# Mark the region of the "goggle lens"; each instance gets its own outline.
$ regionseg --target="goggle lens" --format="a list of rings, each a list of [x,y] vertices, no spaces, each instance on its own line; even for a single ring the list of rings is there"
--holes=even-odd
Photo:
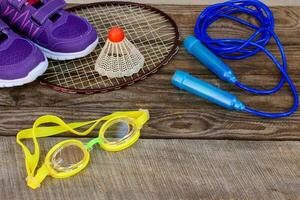
[[[131,136],[134,131],[135,128],[134,127],[128,120],[123,119],[120,119],[113,121],[105,131],[104,134],[104,138],[110,143],[114,143],[121,142]]]
[[[51,161],[51,167],[58,172],[66,172],[71,171],[75,169],[80,167],[84,159],[84,153],[81,147],[78,146],[78,144],[74,144],[70,143],[72,144],[67,144],[58,149],[52,154]]]

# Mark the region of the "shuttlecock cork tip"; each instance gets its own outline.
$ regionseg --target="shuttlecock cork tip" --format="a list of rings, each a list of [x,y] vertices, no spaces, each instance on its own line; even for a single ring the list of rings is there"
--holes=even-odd
[[[108,35],[108,39],[112,42],[118,43],[119,42],[123,41],[125,37],[125,34],[123,29],[118,27],[113,27],[109,30]]]

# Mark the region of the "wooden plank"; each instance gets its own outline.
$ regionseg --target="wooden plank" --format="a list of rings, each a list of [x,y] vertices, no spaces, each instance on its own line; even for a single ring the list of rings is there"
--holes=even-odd
[[[223,59],[223,61],[227,64],[234,70],[235,74],[239,76],[246,75],[253,75],[251,76],[260,75],[265,75],[278,77],[279,72],[273,62],[267,58],[265,54],[260,53],[252,57],[241,61],[235,61]],[[160,74],[173,74],[175,69],[181,69],[186,70],[194,74],[203,75],[211,75],[212,73],[208,70],[196,59],[192,55],[188,54],[181,44],[179,52],[176,57],[172,60],[170,64],[160,70]],[[300,45],[285,45],[285,52],[287,57],[288,65],[288,71],[291,75],[298,74],[299,70],[300,56],[299,54],[300,50]],[[280,61],[280,55],[278,51],[278,47],[273,45],[269,45],[268,48]]]
[[[88,95],[68,94],[59,93],[37,83],[30,84],[23,87],[7,89],[2,89],[0,95],[0,106],[25,107],[71,107],[94,108],[101,109],[110,108],[131,109],[134,105],[150,109],[179,108],[193,108],[198,109],[203,106],[208,107],[215,108],[215,106],[207,102],[174,87],[171,83],[172,75],[156,74],[141,82],[121,90],[103,94]],[[284,88],[276,94],[269,96],[257,96],[246,93],[236,87],[221,81],[212,74],[210,75],[198,75],[198,77],[223,89],[230,91],[248,104],[260,108],[267,110],[283,110],[289,107],[292,101],[291,95],[287,87]],[[271,88],[275,86],[278,77],[267,75],[250,75],[246,74],[239,77],[242,82],[258,88]],[[296,86],[300,87],[300,81],[296,75],[291,77],[295,80]]]
[[[263,119],[246,114],[228,111],[221,108],[209,109],[201,106],[197,109],[192,109],[188,108],[184,109],[150,109],[151,120],[143,127],[142,134],[142,138],[178,138],[201,139],[228,139],[251,140],[300,140],[300,136],[299,132],[300,128],[300,114],[298,113],[292,117],[281,120],[273,120]],[[43,115],[48,114],[53,114],[61,117],[67,122],[83,121],[94,120],[118,110],[118,109],[109,110],[104,108],[100,109],[77,107],[79,108],[63,108],[32,107],[15,110],[6,107],[0,110],[0,135],[16,135],[19,130],[32,127],[34,120]],[[97,133],[96,131],[89,137],[96,137]],[[132,109],[139,109],[139,107],[133,106]]]
[[[300,32],[300,27],[297,25],[299,24],[300,12],[299,13],[300,7],[298,6],[286,6],[282,7],[272,7],[271,9],[274,15],[276,23],[275,24],[275,28],[276,32],[284,45],[291,44],[299,44],[298,36]],[[207,7],[202,5],[196,6],[187,6],[165,5],[154,5],[158,8],[170,15],[176,22],[179,27],[181,38],[182,39],[189,35],[193,33],[193,29],[195,25],[196,20],[203,9]],[[242,26],[233,22],[229,20],[221,20],[223,21],[216,22],[209,31],[212,36],[219,36],[223,37],[227,35],[228,36],[240,38],[241,36],[245,36],[249,35],[249,29],[246,29]],[[180,7],[180,12],[178,12],[178,7]],[[252,24],[256,22],[252,20]]]
[[[271,7],[275,18],[275,31],[278,35],[284,45],[291,45],[300,44],[298,37],[300,33],[299,19],[300,17],[300,3],[299,6],[290,6],[286,5],[283,7]],[[163,11],[172,17],[178,26],[181,40],[187,37],[188,35],[193,34],[194,27],[197,19],[199,15],[207,6],[201,5],[191,5],[193,6],[185,5],[152,5],[155,7]],[[227,36],[231,38],[237,38],[249,36],[249,34],[252,32],[247,29],[239,24],[233,22],[229,20],[224,20],[214,23],[214,24],[209,31],[211,36],[215,36],[222,37]],[[251,20],[252,24],[256,21]]]
[[[20,129],[30,127],[37,117],[44,114],[56,114],[69,121],[86,120],[96,118],[117,110],[129,110],[143,108],[151,110],[154,121],[145,130],[144,138],[216,138],[264,140],[280,139],[289,140],[298,140],[300,136],[298,124],[299,118],[298,112],[294,117],[278,120],[267,120],[225,110],[176,88],[171,85],[170,81],[175,69],[184,69],[207,81],[233,93],[250,106],[268,111],[284,111],[293,103],[289,91],[285,88],[277,94],[270,97],[250,95],[219,80],[181,48],[178,56],[167,66],[158,73],[128,88],[105,94],[86,95],[62,94],[35,83],[22,87],[7,89],[1,89],[0,96],[0,135],[14,135]],[[245,83],[255,87],[270,88],[275,85],[279,75],[271,63],[266,63],[264,56],[259,55],[244,62],[226,62],[233,67],[240,80]],[[286,47],[289,63],[289,70],[296,86],[300,88],[300,83],[298,69],[300,45],[296,39],[289,43],[289,35],[282,33],[290,31],[293,38],[300,35],[300,26],[294,26],[299,16],[300,7],[283,7],[274,9],[279,13],[278,22]],[[179,23],[180,31],[185,34],[192,31],[192,25],[198,12],[203,6],[165,6],[159,6],[172,15]],[[285,15],[292,17],[285,21]],[[271,44],[270,49],[276,49]],[[191,12],[192,17],[188,17]]]
[[[9,89],[2,89],[0,96],[0,105],[5,106],[72,106],[74,105],[95,106],[91,101],[99,102],[96,107],[102,106],[98,104],[109,102],[112,103],[116,101],[117,106],[121,102],[142,102],[142,99],[146,101],[150,99],[154,101],[160,97],[159,92],[163,91],[169,93],[164,96],[170,96],[167,102],[171,102],[177,90],[173,90],[170,81],[175,69],[184,69],[200,77],[228,90],[227,84],[221,82],[206,69],[201,66],[197,61],[185,52],[182,48],[177,56],[169,65],[165,67],[157,74],[144,81],[125,90],[103,95],[88,96],[70,95],[64,95],[50,90],[34,84],[25,87]],[[295,22],[286,22],[290,20],[300,19],[299,12],[300,7],[291,8],[287,7],[276,8],[275,13],[279,13],[280,19],[276,19],[278,27],[281,32],[282,41],[286,43],[292,37],[292,43],[286,46],[289,64],[289,71],[296,82],[296,86],[300,85],[300,81],[297,79],[298,75],[298,63],[300,63],[300,57],[298,53],[300,50],[300,45],[296,44],[300,33],[300,26],[295,26]],[[246,61],[236,62],[226,61],[229,65],[233,67],[240,80],[251,85],[263,85],[268,88],[274,85],[278,77],[276,69],[271,62],[266,62],[266,57],[261,54]],[[174,16],[175,20],[179,23],[181,34],[186,35],[183,30],[188,30],[189,34],[192,33],[192,25],[201,6],[197,7],[185,6],[158,6]],[[286,15],[292,16],[288,20],[284,20]],[[231,91],[237,89],[234,87],[228,87]],[[251,99],[249,101],[255,103],[255,100]],[[272,45],[270,49],[276,49]],[[177,12],[180,7],[181,12]],[[278,103],[283,102],[278,99]],[[190,14],[195,17],[189,17]],[[145,96],[147,99],[141,98]],[[249,99],[247,94],[246,98]]]
[[[178,1],[170,0],[127,0],[125,1],[130,1],[148,4],[163,4],[190,5],[207,5],[222,2],[219,0],[182,0]],[[295,6],[299,6],[300,4],[300,2],[297,0],[261,0],[268,5],[275,6],[281,5],[282,6],[288,6],[286,5]],[[89,3],[105,1],[106,0],[66,0],[67,3],[71,3],[75,4],[82,3],[82,4]],[[117,0],[119,1],[121,0]]]
[[[228,199],[270,199],[277,200],[286,199],[295,200],[300,199],[300,173],[299,169],[300,151],[300,142],[257,142],[235,141],[206,141],[178,140],[141,140],[133,147],[125,151],[117,153],[108,153],[95,148],[91,153],[91,161],[87,169],[72,178],[59,180],[48,177],[37,191],[30,190],[26,185],[25,180],[26,175],[23,157],[20,147],[16,145],[14,137],[0,137],[0,143],[0,167],[0,181],[2,185],[0,191],[1,199],[56,199],[130,199],[134,200],[147,199]],[[41,142],[41,149],[45,150],[60,140],[47,138]]]

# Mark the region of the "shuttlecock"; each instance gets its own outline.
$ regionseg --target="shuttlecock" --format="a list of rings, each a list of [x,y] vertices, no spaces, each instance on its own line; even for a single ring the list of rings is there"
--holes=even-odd
[[[100,75],[109,77],[110,78],[117,78],[121,77],[130,76],[138,72],[144,65],[145,60],[143,55],[140,52],[126,37],[122,28],[114,27],[109,30],[108,34],[108,38],[96,62],[95,69]]]

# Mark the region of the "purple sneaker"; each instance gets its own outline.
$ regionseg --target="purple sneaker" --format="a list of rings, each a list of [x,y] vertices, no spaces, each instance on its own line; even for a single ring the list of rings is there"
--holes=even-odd
[[[29,41],[19,36],[10,29],[4,22],[0,20],[0,83],[0,88],[7,87],[19,86],[33,81],[39,76],[43,74],[46,70],[48,66],[48,62],[47,59],[39,49],[33,44]]]
[[[49,58],[59,60],[69,60],[83,57],[91,53],[96,47],[98,43],[98,37],[96,31],[88,21],[75,15],[63,10],[66,4],[63,0],[42,0],[38,1],[34,0],[0,0],[0,10],[1,18],[16,29],[34,42],[44,53]]]

